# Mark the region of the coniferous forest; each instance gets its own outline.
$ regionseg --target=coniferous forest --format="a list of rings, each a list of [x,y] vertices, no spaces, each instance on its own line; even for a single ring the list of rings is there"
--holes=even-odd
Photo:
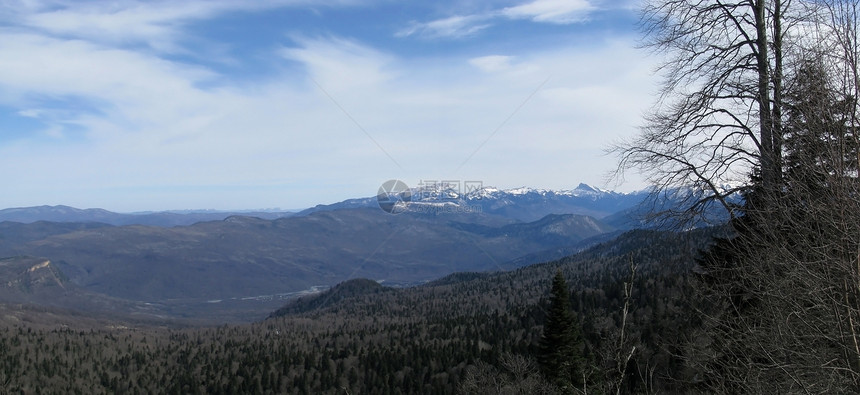
[[[107,325],[55,315],[47,323],[42,317],[52,312],[32,310],[6,311],[5,322],[16,316],[16,324],[4,326],[0,335],[0,380],[11,393],[419,393],[486,392],[490,383],[500,386],[490,392],[535,392],[557,393],[572,391],[543,378],[540,365],[542,328],[551,310],[551,289],[554,276],[561,272],[569,284],[570,312],[582,337],[576,350],[577,370],[585,377],[577,383],[595,391],[608,391],[621,384],[623,391],[671,390],[695,378],[686,377],[676,353],[683,349],[683,333],[696,323],[688,313],[695,302],[687,297],[691,265],[698,248],[707,244],[714,230],[687,233],[635,231],[570,258],[504,273],[482,274],[456,274],[417,288],[387,289],[370,280],[347,281],[322,294],[302,298],[260,323],[206,328],[166,328],[143,325]],[[620,374],[613,358],[620,351],[626,355],[634,345],[637,351]],[[635,267],[629,311],[624,318],[625,284],[631,277],[631,261]],[[626,341],[617,344],[623,324]]]

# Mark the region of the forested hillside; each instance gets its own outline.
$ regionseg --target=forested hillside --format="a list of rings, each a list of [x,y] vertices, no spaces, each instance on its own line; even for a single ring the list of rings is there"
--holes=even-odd
[[[637,268],[623,348],[636,345],[635,357],[625,375],[624,388],[643,390],[648,386],[665,389],[676,388],[680,362],[671,356],[683,331],[692,324],[685,289],[695,253],[709,241],[710,230],[679,234],[638,230],[569,258],[508,272],[480,275],[459,274],[430,285],[405,289],[383,288],[368,280],[352,280],[325,293],[300,299],[263,323],[207,328],[169,329],[127,324],[83,322],[71,317],[40,321],[40,312],[6,311],[0,335],[0,380],[9,391],[31,393],[116,393],[451,393],[490,374],[505,377],[509,360],[525,361],[527,384],[541,382],[534,360],[543,325],[552,276],[560,268],[571,286],[573,307],[586,340],[583,351],[591,367],[588,384],[596,389],[611,386],[616,344],[622,319],[624,282],[630,278],[630,262]]]

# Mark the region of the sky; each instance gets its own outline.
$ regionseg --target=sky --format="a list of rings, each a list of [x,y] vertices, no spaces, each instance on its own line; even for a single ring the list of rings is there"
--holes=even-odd
[[[0,9],[0,208],[63,204],[81,208],[98,207],[121,212],[178,209],[295,209],[357,197],[373,196],[384,181],[397,178],[412,187],[428,181],[480,181],[485,187],[573,189],[580,183],[628,192],[645,186],[633,173],[622,183],[606,181],[618,159],[604,152],[611,143],[635,135],[657,92],[654,58],[639,43],[635,0],[404,1],[386,0],[193,0],[175,1],[5,0]]]

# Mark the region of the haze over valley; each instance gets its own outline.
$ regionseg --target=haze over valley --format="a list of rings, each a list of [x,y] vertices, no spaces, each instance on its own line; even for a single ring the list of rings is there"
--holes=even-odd
[[[483,189],[466,196],[438,194],[418,200],[422,192],[416,189],[405,213],[393,214],[380,209],[376,197],[351,200],[292,213],[266,213],[270,218],[254,217],[252,213],[205,213],[225,218],[184,225],[172,225],[198,219],[201,214],[118,214],[96,209],[80,210],[67,207],[40,207],[0,210],[0,256],[20,256],[29,263],[38,258],[50,263],[35,271],[57,272],[57,285],[73,296],[86,291],[88,298],[43,297],[38,290],[30,293],[31,302],[78,310],[99,311],[107,302],[93,302],[92,294],[112,300],[110,312],[122,312],[116,301],[123,301],[127,314],[153,318],[193,319],[211,324],[261,319],[300,293],[323,289],[353,278],[369,278],[387,286],[401,287],[421,284],[455,272],[507,271],[532,263],[561,258],[628,228],[622,222],[608,223],[600,220],[622,212],[635,217],[635,208],[645,199],[645,193],[623,194],[597,190],[583,184],[569,191]],[[453,206],[476,207],[472,210],[444,210],[437,213],[417,208]],[[13,302],[28,302],[26,294],[20,294]]]

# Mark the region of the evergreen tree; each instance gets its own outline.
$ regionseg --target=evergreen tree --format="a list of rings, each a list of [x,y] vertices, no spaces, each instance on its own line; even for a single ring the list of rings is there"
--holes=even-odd
[[[563,388],[579,387],[582,383],[582,370],[583,366],[581,333],[570,306],[570,296],[566,282],[560,269],[553,278],[551,293],[550,306],[546,319],[542,336],[539,343],[540,351],[538,358],[544,376],[551,382]]]
[[[793,79],[791,88],[787,91],[788,115],[785,140],[786,152],[786,181],[791,194],[798,195],[807,198],[822,194],[824,190],[832,186],[830,181],[856,174],[858,147],[851,125],[857,103],[854,97],[833,87],[834,83],[823,59],[813,58],[802,61]]]

